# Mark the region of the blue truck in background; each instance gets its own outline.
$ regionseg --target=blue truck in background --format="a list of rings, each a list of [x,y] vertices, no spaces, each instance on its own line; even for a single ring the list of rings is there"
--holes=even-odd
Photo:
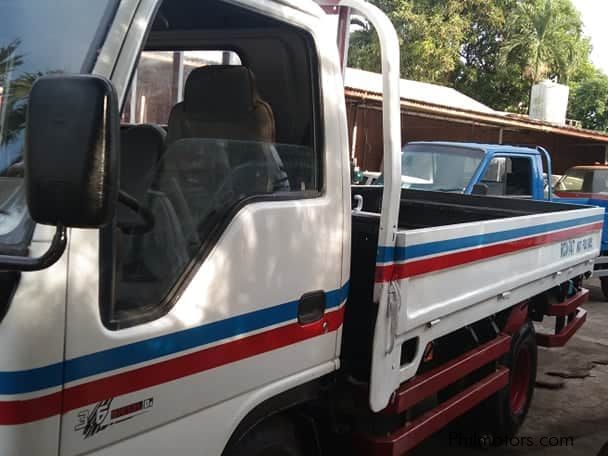
[[[552,174],[552,164],[549,152],[541,147],[448,142],[412,142],[404,146],[402,156],[402,187],[408,189],[449,192],[488,196],[524,198],[596,206],[608,208],[608,166],[583,166],[571,168],[555,183]],[[604,295],[608,301],[608,220],[605,213],[600,257],[595,261],[594,276],[600,278]],[[376,183],[382,184],[382,175]]]

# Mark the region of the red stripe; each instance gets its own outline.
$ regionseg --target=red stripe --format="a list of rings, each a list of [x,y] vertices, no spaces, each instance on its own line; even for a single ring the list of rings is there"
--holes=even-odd
[[[61,392],[57,392],[51,394],[33,399],[17,401],[0,401],[0,425],[14,425],[26,423],[46,418],[60,413],[61,409]]]
[[[385,282],[419,275],[446,269],[460,265],[514,252],[545,244],[558,242],[602,229],[603,223],[599,222],[594,224],[576,228],[507,242],[431,258],[399,264],[394,264],[376,267],[376,282]]]
[[[599,200],[608,200],[608,196],[604,194],[595,193],[575,192],[556,192],[555,195],[561,198],[568,198],[572,199],[579,198],[583,198]]]
[[[0,425],[16,425],[47,418],[61,413],[65,413],[102,400],[126,394],[172,381],[300,342],[337,330],[343,323],[344,306],[337,310],[326,314],[323,320],[307,325],[291,324],[247,337],[147,366],[68,388],[63,391],[63,410],[61,406],[62,391],[30,400],[0,402]],[[322,327],[326,321],[327,329]]]

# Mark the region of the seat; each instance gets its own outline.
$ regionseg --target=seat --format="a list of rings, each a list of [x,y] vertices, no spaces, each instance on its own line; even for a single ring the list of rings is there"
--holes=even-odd
[[[507,195],[518,195],[520,196],[531,195],[531,176],[530,163],[528,159],[511,159],[512,167],[511,172],[507,174],[506,183],[506,189]]]
[[[151,190],[156,177],[159,162],[165,146],[166,133],[162,128],[149,124],[141,124],[121,130],[120,181],[120,188],[134,198],[154,214],[155,224],[152,230],[146,233],[131,232],[118,232],[116,236],[119,255],[117,265],[116,295],[117,299],[117,308],[124,310],[147,304],[159,293],[159,289],[166,285],[162,283],[166,267],[178,267],[188,260],[186,250],[183,246],[181,226],[171,202],[162,194]],[[142,219],[135,213],[120,203],[117,210],[118,227],[128,227],[141,225]],[[170,241],[173,249],[167,250],[158,247]]]
[[[159,189],[170,197],[182,220],[193,220],[198,228],[210,213],[220,210],[251,194],[270,193],[289,189],[289,183],[280,158],[273,144],[275,139],[275,119],[270,105],[263,100],[257,90],[253,73],[244,66],[211,65],[195,69],[189,75],[184,88],[184,101],[173,107],[168,124],[167,149],[161,172],[163,176]],[[183,213],[183,208],[187,208],[189,213]]]
[[[142,203],[146,201],[148,191],[152,185],[157,165],[165,146],[166,133],[162,128],[149,124],[130,126],[121,131],[120,140],[121,144],[120,167],[120,188]],[[117,215],[119,224],[125,224],[138,223],[140,220],[137,215],[122,205],[118,206]]]
[[[594,181],[594,173],[592,172],[586,172],[584,176],[583,183],[581,190],[581,192],[586,193],[593,193]]]
[[[186,82],[184,90],[184,101],[174,106],[169,118],[167,144],[171,145],[176,140],[187,138],[220,138],[224,139],[267,142],[275,142],[275,121],[272,109],[260,96],[257,90],[253,73],[244,66],[211,65],[198,68],[191,72]]]

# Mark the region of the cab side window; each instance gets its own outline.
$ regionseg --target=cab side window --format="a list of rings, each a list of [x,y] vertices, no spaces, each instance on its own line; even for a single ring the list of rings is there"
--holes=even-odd
[[[481,181],[482,184],[486,185],[488,190],[486,195],[497,196],[503,196],[506,192],[506,169],[507,159],[504,157],[494,157],[489,164]]]
[[[499,196],[532,196],[532,163],[530,159],[526,157],[501,157],[499,156],[492,159],[481,181],[484,184],[488,187],[488,195]]]
[[[506,187],[506,195],[521,196],[532,196],[532,164],[530,158],[520,157],[508,157],[507,162]]]
[[[144,51],[122,117],[121,188],[137,202],[137,208],[121,206],[113,226],[102,233],[102,249],[112,260],[112,269],[104,274],[103,318],[107,327],[118,329],[149,321],[167,312],[190,274],[205,257],[231,219],[243,205],[259,201],[318,197],[321,190],[320,152],[315,139],[318,104],[312,50],[303,40],[303,47],[298,54],[303,61],[275,62],[282,69],[271,68],[256,74],[240,55],[232,51]],[[289,71],[304,72],[308,77],[290,77]],[[271,80],[281,73],[285,75],[285,80]]]
[[[593,193],[608,193],[608,173],[604,171],[596,170],[592,173],[593,175],[593,180],[592,189],[588,192]]]

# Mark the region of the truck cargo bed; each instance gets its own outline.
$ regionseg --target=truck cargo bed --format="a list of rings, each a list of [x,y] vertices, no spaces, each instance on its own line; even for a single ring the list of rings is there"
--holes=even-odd
[[[555,203],[528,199],[467,195],[452,193],[409,190],[402,190],[399,220],[399,228],[414,229],[504,218],[581,209],[581,205]],[[363,206],[362,211],[379,214],[382,196],[382,187],[376,186],[353,186],[352,195],[361,195],[363,199]]]
[[[429,342],[515,305],[554,287],[563,282],[592,270],[593,257],[598,256],[604,209],[530,200],[404,190],[401,199],[398,229],[394,246],[378,246],[382,187],[358,186],[352,188],[354,208],[358,194],[363,198],[362,210],[353,212],[352,229],[351,289],[346,309],[342,358],[357,379],[365,380],[370,368],[371,356],[368,351],[375,334],[372,323],[376,320],[378,284],[394,282],[400,300],[397,321],[392,324],[394,331],[387,344],[391,364],[399,367],[399,381],[387,386],[387,391],[415,375],[425,346]],[[413,356],[402,357],[402,346],[413,340],[417,349]],[[392,317],[383,315],[379,319]]]

